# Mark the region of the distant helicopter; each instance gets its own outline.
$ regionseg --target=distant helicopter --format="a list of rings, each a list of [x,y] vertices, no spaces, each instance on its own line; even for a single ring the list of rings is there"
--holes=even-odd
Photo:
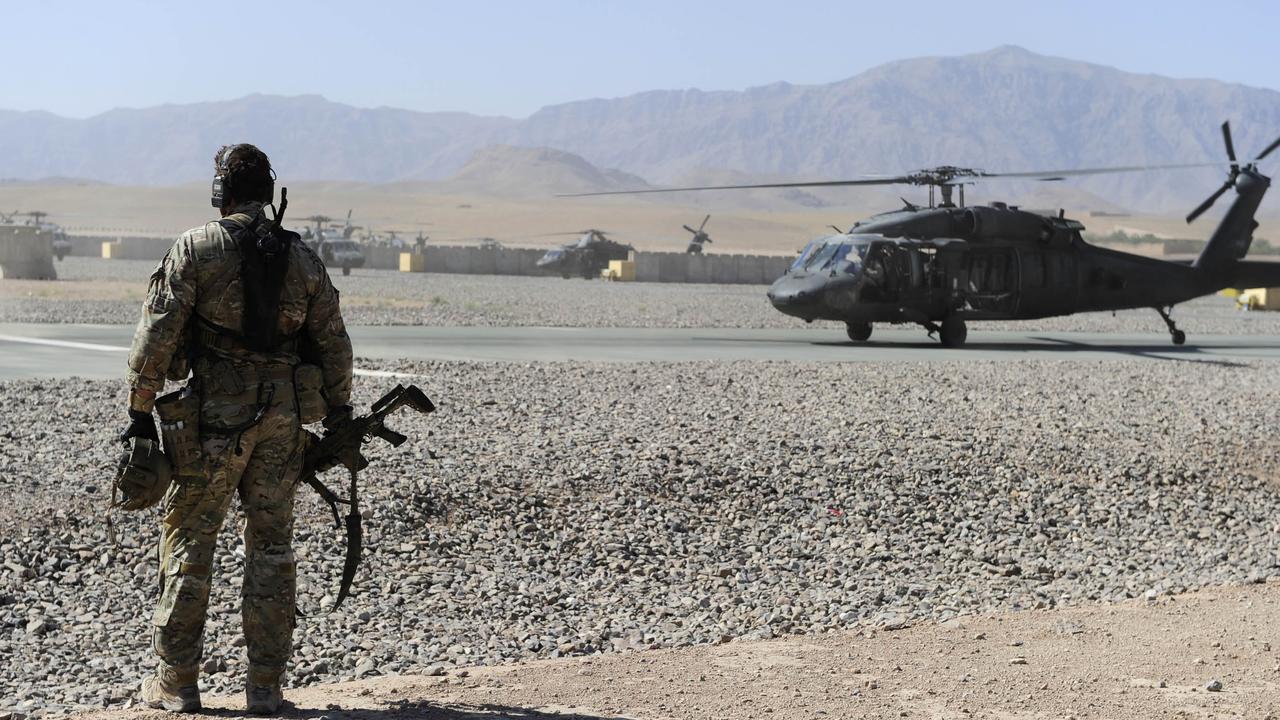
[[[687,225],[681,226],[693,235],[686,250],[687,254],[703,254],[703,244],[712,242],[709,236],[704,230],[706,224],[710,217],[709,213],[696,230]]]
[[[578,240],[548,251],[535,264],[547,273],[557,273],[567,279],[576,275],[589,279],[599,277],[602,270],[606,269],[611,260],[626,260],[634,250],[632,246],[623,244],[608,238],[605,231],[589,229],[584,231],[569,233],[556,233],[552,235],[581,235]]]
[[[1174,305],[1230,287],[1280,287],[1280,263],[1244,261],[1257,223],[1254,216],[1271,182],[1256,166],[1280,145],[1278,138],[1247,164],[1238,163],[1228,122],[1221,127],[1229,162],[1001,173],[946,166],[898,176],[867,179],[630,191],[638,193],[722,189],[905,184],[930,187],[930,205],[926,209],[904,201],[905,207],[855,224],[850,230],[812,240],[766,294],[777,310],[810,322],[816,319],[844,321],[850,340],[868,341],[875,323],[917,323],[948,348],[965,344],[968,320],[1031,319],[1088,312],[1152,307],[1165,322],[1173,343],[1181,346],[1187,338],[1170,316]],[[1212,166],[1230,168],[1226,182],[1185,218],[1190,224],[1231,188],[1238,195],[1197,259],[1189,263],[1161,260],[1093,246],[1081,239],[1082,223],[1065,217],[1025,211],[1002,203],[964,208],[964,184],[988,178],[1019,178],[1052,181],[1074,176]],[[941,194],[941,204],[933,206],[935,187]],[[958,187],[960,204],[951,201]]]
[[[0,221],[7,223],[14,223],[17,216],[25,216],[29,218],[24,224],[36,227],[43,231],[49,232],[51,236],[53,253],[59,261],[71,252],[71,244],[66,232],[61,226],[51,222],[44,222],[44,218],[48,217],[49,213],[42,211],[33,211],[23,212],[15,211],[7,216],[0,214]]]
[[[348,210],[345,225],[340,228],[335,225],[329,225],[334,219],[324,215],[314,215],[300,219],[314,224],[314,231],[309,226],[302,234],[302,238],[319,256],[326,265],[332,267],[341,267],[343,275],[350,275],[351,269],[362,267],[365,261],[365,256],[358,243],[351,239],[356,229],[361,228],[351,224],[352,210]]]

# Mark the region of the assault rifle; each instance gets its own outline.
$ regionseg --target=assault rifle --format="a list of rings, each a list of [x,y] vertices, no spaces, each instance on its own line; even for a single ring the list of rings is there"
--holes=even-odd
[[[396,447],[404,443],[408,438],[383,424],[387,416],[402,408],[408,408],[424,414],[435,411],[435,405],[417,386],[398,386],[375,402],[367,415],[349,418],[327,429],[321,437],[307,431],[310,439],[305,453],[301,481],[311,486],[330,507],[336,526],[341,529],[343,524],[339,519],[338,504],[349,505],[349,511],[345,517],[346,545],[343,574],[337,599],[331,611],[337,609],[348,595],[361,558],[362,544],[362,526],[358,498],[357,473],[370,464],[361,451],[361,445],[377,437]],[[340,465],[348,470],[350,486],[348,498],[340,497],[321,482],[317,475]]]

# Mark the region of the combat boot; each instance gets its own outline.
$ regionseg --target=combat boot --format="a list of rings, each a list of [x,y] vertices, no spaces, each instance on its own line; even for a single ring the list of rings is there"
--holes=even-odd
[[[141,701],[149,707],[174,712],[195,712],[201,710],[201,702],[197,683],[198,671],[197,667],[185,668],[173,668],[162,662],[153,675],[143,679],[141,687]]]
[[[268,670],[250,667],[248,674],[246,688],[246,711],[253,714],[274,714],[278,712],[283,702],[282,691],[280,681],[280,672],[276,670]]]

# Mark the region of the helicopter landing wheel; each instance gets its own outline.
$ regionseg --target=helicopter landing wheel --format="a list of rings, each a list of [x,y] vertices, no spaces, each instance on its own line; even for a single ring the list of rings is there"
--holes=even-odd
[[[855,342],[864,342],[868,340],[872,334],[873,328],[871,323],[847,323],[847,334],[850,339]]]
[[[1185,332],[1177,328],[1177,327],[1171,316],[1172,305],[1167,309],[1159,307],[1154,308],[1165,322],[1170,333],[1173,344],[1179,346],[1185,344],[1186,338]]]
[[[957,348],[963,346],[967,337],[967,327],[963,319],[953,315],[947,317],[942,321],[939,331],[941,343],[944,347],[953,348]]]

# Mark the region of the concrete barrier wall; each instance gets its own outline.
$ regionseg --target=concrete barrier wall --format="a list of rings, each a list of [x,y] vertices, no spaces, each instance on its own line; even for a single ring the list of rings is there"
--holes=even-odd
[[[373,269],[394,270],[399,270],[399,259],[400,253],[404,251],[400,248],[386,247],[369,247],[364,249],[366,261],[364,267]]]
[[[680,282],[726,284],[769,284],[782,275],[791,261],[788,257],[770,256],[717,254],[693,255],[682,253],[653,253],[641,252],[636,254],[636,280],[642,282]]]
[[[35,279],[48,280],[57,279],[53,263],[52,233],[31,226],[19,225],[0,225],[0,277],[7,279]]]
[[[158,261],[162,259],[175,242],[176,238],[152,238],[134,237],[132,238],[109,239],[100,244],[100,252],[96,255],[105,258],[108,251],[110,259],[137,260],[153,260]],[[107,251],[102,249],[108,242],[111,250]]]
[[[103,243],[108,242],[119,245],[113,251],[113,258],[120,259],[160,260],[176,240],[176,237],[143,237],[121,236],[74,235],[67,238],[71,246],[71,255],[103,258]],[[122,253],[116,257],[115,252]]]
[[[783,274],[791,259],[787,257],[712,253],[701,255],[673,252],[636,252],[636,282],[647,282],[737,284],[768,284]],[[547,250],[534,248],[484,248],[473,246],[428,245],[423,250],[425,272],[459,274],[540,275],[536,262]],[[102,242],[112,242],[111,255],[112,259],[160,260],[173,242],[174,238],[126,237],[122,238],[78,236],[72,238],[73,254],[102,257]],[[365,247],[365,268],[398,271],[400,253],[412,250],[387,247]]]

